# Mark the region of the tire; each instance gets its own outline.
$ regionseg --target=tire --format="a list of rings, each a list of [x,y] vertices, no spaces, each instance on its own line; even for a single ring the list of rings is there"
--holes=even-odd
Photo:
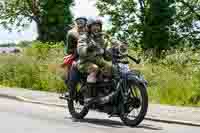
[[[140,84],[136,85],[135,85],[139,90],[142,98],[141,107],[141,109],[138,115],[139,116],[136,116],[134,120],[129,119],[127,116],[123,115],[120,116],[120,118],[124,123],[125,125],[130,126],[136,126],[138,125],[143,121],[148,109],[148,96],[146,87],[143,85],[138,85]]]
[[[82,119],[88,114],[89,110],[89,109],[83,106],[83,110],[82,108],[80,112],[77,111],[74,105],[74,102],[78,101],[71,97],[73,96],[71,95],[75,94],[71,91],[69,91],[70,95],[70,99],[68,101],[68,108],[70,113],[72,117],[73,118],[78,119]],[[77,89],[72,89],[75,90]]]

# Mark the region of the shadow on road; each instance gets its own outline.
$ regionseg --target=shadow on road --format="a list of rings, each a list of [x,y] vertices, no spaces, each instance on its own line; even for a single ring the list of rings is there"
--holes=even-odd
[[[141,124],[135,128],[141,128],[151,130],[164,130],[160,127],[156,127],[152,125],[148,124]]]
[[[123,128],[128,126],[125,125],[121,122],[108,119],[101,119],[91,118],[87,118],[80,120],[78,120],[71,118],[68,117],[67,119],[72,119],[74,123],[75,122],[86,123],[90,124],[94,124],[100,126],[112,127],[117,128]],[[134,128],[141,128],[149,130],[162,130],[162,128],[153,126],[154,125],[146,124],[141,123],[140,125],[136,127],[131,127]]]

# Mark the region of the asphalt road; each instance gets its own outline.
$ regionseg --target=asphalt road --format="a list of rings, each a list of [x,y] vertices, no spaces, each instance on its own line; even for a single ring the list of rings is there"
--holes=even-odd
[[[57,107],[53,107],[35,104],[20,102],[13,100],[6,99],[0,98],[0,132],[3,133],[91,133],[132,133],[189,133],[187,132],[196,133],[200,133],[200,127],[185,126],[181,125],[167,124],[148,121],[143,121],[139,126],[134,128],[125,126],[121,122],[118,118],[108,118],[105,114],[92,111],[88,114],[84,120],[78,121],[74,121],[69,114],[67,110]]]

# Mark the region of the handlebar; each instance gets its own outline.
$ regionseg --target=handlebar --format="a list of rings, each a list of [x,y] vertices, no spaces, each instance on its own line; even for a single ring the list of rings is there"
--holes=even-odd
[[[128,59],[127,61],[120,61],[120,57],[121,58],[127,57],[133,61],[137,64],[140,64],[141,60],[142,59],[137,59],[129,55],[118,55],[114,57],[117,57],[117,62],[120,63],[128,64],[129,63]],[[119,59],[119,60],[118,61],[118,59]]]
[[[131,55],[127,55],[128,59],[129,58],[137,64],[140,64],[141,60],[142,59],[134,59],[136,58],[129,56]]]

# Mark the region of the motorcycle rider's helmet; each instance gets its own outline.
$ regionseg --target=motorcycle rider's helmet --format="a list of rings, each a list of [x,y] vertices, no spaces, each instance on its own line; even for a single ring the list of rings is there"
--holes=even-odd
[[[94,23],[95,25],[95,19],[93,18],[89,18],[87,22],[87,27],[89,30]]]
[[[101,19],[99,18],[89,18],[87,22],[87,27],[89,31],[91,30],[91,26],[96,24],[100,25],[101,31],[102,29],[103,23]]]

